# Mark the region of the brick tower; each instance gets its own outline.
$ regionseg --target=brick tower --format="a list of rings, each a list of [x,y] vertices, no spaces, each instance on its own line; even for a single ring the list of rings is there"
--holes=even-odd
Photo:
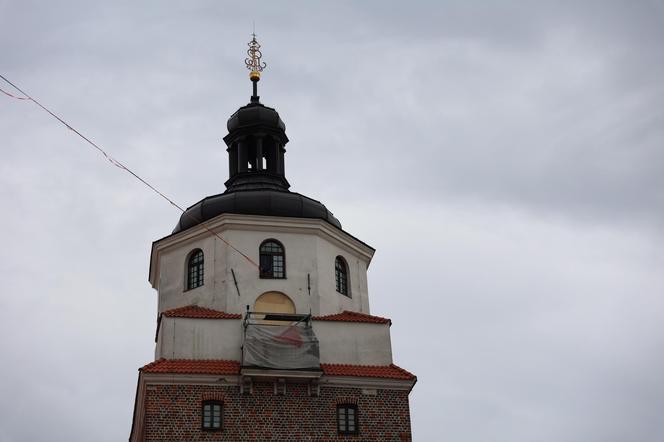
[[[417,377],[393,364],[389,319],[370,314],[366,274],[375,250],[343,229],[340,223],[322,203],[289,190],[284,164],[286,129],[277,112],[261,103],[256,88],[264,66],[255,36],[249,44],[247,63],[253,85],[251,100],[228,119],[225,141],[229,158],[229,174],[225,192],[205,198],[187,209],[171,234],[152,243],[149,280],[158,293],[155,361],[140,368],[130,441],[203,441],[286,440],[317,441],[340,440],[400,441],[411,440],[408,397]]]

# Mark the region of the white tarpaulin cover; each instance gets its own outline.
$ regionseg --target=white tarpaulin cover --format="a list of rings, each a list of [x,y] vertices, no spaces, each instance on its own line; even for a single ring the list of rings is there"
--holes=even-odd
[[[243,365],[276,369],[320,369],[318,338],[314,335],[313,328],[305,323],[285,326],[254,324],[250,324],[246,326],[243,353]]]

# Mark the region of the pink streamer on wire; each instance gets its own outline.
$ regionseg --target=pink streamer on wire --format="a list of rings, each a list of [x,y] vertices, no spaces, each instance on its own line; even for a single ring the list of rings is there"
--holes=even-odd
[[[3,90],[4,89],[0,89],[0,92],[12,98],[20,100],[30,100],[30,98],[24,97],[19,97],[12,94]]]

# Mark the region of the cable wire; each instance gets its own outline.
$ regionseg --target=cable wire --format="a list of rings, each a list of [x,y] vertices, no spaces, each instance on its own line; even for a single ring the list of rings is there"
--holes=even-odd
[[[159,190],[122,163],[114,158],[98,145],[66,122],[60,117],[13,83],[0,73],[0,78],[22,94],[25,97],[19,97],[11,94],[1,89],[0,92],[12,98],[31,101],[85,141],[103,155],[112,165],[121,169],[128,173],[169,203],[195,222],[199,224],[233,250],[242,256],[251,264],[259,269],[259,265],[243,252],[238,249],[225,239],[208,227],[206,223],[189,213]]]

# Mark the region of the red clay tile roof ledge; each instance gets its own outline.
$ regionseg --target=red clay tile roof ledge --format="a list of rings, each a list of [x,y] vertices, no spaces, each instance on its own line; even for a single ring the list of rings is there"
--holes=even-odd
[[[239,361],[226,360],[199,360],[177,359],[172,360],[160,359],[142,367],[140,371],[147,373],[192,374],[233,375],[239,374],[240,370],[240,365]],[[366,377],[391,379],[412,380],[416,378],[412,373],[393,364],[385,366],[365,365],[335,364],[321,364],[324,375],[333,376]]]
[[[228,313],[211,309],[201,307],[194,305],[190,305],[165,311],[161,314],[168,317],[190,318],[211,319],[241,319],[241,314],[236,314]]]
[[[325,375],[334,376],[343,376],[368,377],[394,379],[412,380],[416,378],[412,373],[393,364],[386,366],[357,365],[341,364],[321,364],[321,368]]]
[[[391,324],[391,320],[387,318],[376,316],[369,315],[364,313],[354,312],[345,310],[341,313],[322,316],[315,316],[311,319],[319,321],[330,321],[353,322],[372,323],[387,324]]]
[[[240,366],[239,361],[225,360],[199,360],[177,359],[170,360],[162,358],[146,365],[138,370],[145,373],[194,374],[234,375],[239,374]]]

